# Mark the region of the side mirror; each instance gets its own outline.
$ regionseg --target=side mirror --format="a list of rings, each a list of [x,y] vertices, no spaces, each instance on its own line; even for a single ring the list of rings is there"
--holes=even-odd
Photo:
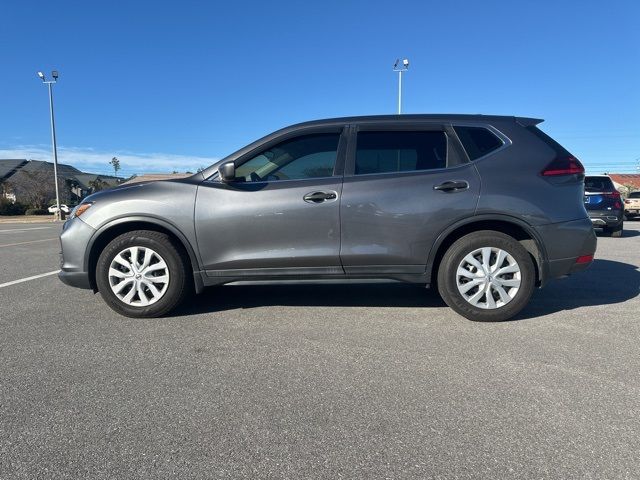
[[[228,162],[224,163],[218,167],[218,170],[220,178],[223,182],[232,182],[235,178],[235,165],[233,161]]]

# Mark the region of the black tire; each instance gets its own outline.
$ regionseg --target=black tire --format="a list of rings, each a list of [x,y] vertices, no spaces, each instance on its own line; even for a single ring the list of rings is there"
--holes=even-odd
[[[522,245],[512,237],[500,232],[486,230],[471,233],[459,239],[450,246],[443,257],[439,267],[437,279],[439,292],[446,304],[459,314],[472,321],[495,322],[507,320],[519,313],[528,303],[535,286],[535,269],[532,257]],[[484,247],[490,247],[502,249],[514,258],[520,270],[521,282],[516,294],[508,303],[493,309],[486,309],[477,307],[468,302],[458,290],[457,281],[457,270],[464,257],[475,250]]]
[[[125,233],[117,237],[108,244],[100,254],[96,268],[96,283],[101,296],[110,308],[122,315],[135,318],[153,318],[163,316],[178,306],[193,289],[192,284],[193,280],[189,260],[181,245],[175,244],[169,236],[161,232],[142,230],[138,230]],[[109,269],[112,261],[124,249],[135,246],[150,248],[156,252],[165,260],[169,273],[169,280],[166,290],[160,299],[148,306],[133,306],[123,302],[112,290],[109,281]]]
[[[611,237],[618,238],[622,237],[623,233],[623,224],[622,222],[619,226],[609,231]]]

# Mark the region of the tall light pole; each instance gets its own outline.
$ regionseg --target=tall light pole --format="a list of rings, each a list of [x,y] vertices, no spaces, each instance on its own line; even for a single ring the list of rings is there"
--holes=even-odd
[[[402,74],[408,70],[409,65],[409,61],[406,57],[400,63],[400,59],[396,59],[393,67],[393,71],[398,72],[398,114],[402,114]]]
[[[50,117],[52,141],[52,147],[54,163],[54,179],[56,198],[56,204],[57,210],[55,214],[55,219],[60,221],[61,215],[58,183],[57,164],[58,166],[57,155],[57,150],[54,115],[53,96],[52,85],[56,83],[58,78],[58,71],[55,70],[51,72],[52,80],[47,80],[43,72],[37,72],[38,77],[48,86],[49,97]]]

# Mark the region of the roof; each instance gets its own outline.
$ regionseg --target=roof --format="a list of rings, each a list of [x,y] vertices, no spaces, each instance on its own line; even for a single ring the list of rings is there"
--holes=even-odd
[[[640,174],[623,174],[609,173],[608,176],[612,179],[614,183],[624,186],[632,186],[636,189],[640,189]]]
[[[173,173],[171,174],[147,174],[141,175],[134,177],[123,183],[123,185],[151,181],[159,181],[166,180],[179,179],[189,177],[193,175],[188,173]]]
[[[51,162],[36,160],[30,160],[20,169],[28,172],[32,172],[44,169],[53,169],[53,163]],[[57,167],[59,176],[71,176],[77,174],[82,172],[75,167],[65,164],[58,163]]]
[[[416,121],[464,121],[475,122],[498,121],[516,121],[524,125],[535,125],[540,123],[544,120],[536,118],[496,115],[472,114],[406,114],[354,116],[348,117],[342,117],[314,120],[288,126],[281,130],[294,129],[301,127],[318,125],[341,124],[352,122],[357,123],[375,122]]]
[[[0,181],[10,176],[14,173],[16,169],[22,166],[27,163],[27,159],[2,159],[0,162]]]
[[[90,188],[90,183],[98,179],[106,183],[109,187],[113,187],[119,185],[119,178],[107,175],[103,175],[87,173],[78,173],[73,175],[73,176],[80,185],[80,187],[86,190]]]

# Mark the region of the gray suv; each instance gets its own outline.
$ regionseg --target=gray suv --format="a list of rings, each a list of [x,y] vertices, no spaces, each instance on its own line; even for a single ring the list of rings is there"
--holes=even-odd
[[[63,261],[60,279],[68,285],[99,291],[108,305],[120,314],[133,317],[156,317],[170,312],[191,292],[201,293],[205,287],[241,281],[384,279],[435,286],[446,303],[463,317],[480,321],[509,320],[527,304],[535,286],[543,286],[551,279],[585,269],[592,261],[597,241],[583,202],[584,169],[578,160],[535,126],[542,120],[517,117],[470,115],[396,115],[330,119],[299,124],[277,131],[245,147],[199,173],[185,179],[128,185],[90,195],[74,210],[61,235]]]

